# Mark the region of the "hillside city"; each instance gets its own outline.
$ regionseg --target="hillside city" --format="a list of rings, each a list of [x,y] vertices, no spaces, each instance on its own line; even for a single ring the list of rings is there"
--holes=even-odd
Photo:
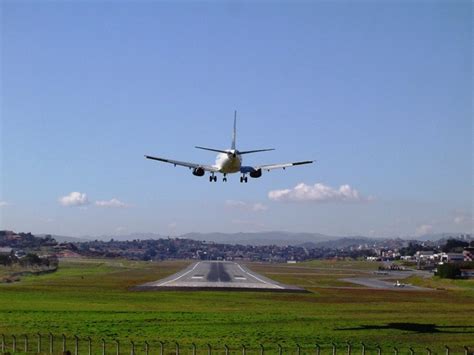
[[[381,261],[401,260],[416,261],[426,266],[432,266],[437,262],[449,262],[472,261],[472,256],[474,249],[474,241],[469,234],[456,235],[450,238],[436,241],[423,241],[396,239],[378,239],[342,238],[339,243],[342,247],[291,245],[282,246],[272,245],[250,245],[228,244],[177,238],[170,238],[122,241],[111,239],[107,241],[98,240],[81,242],[58,242],[50,235],[37,237],[29,233],[16,233],[12,231],[0,231],[0,255],[14,255],[20,258],[30,253],[35,253],[41,256],[53,256],[59,258],[90,257],[125,258],[133,260],[157,260],[180,259],[213,260],[238,260],[272,262],[299,262],[312,259],[339,258],[364,258],[368,260]]]

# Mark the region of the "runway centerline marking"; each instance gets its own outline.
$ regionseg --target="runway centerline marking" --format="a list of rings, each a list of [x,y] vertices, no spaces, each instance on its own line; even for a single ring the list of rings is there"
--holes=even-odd
[[[202,262],[198,262],[192,269],[181,275],[174,279],[170,280],[167,281],[157,285],[158,286],[162,286],[172,282],[176,281],[181,278],[195,270],[195,268]]]

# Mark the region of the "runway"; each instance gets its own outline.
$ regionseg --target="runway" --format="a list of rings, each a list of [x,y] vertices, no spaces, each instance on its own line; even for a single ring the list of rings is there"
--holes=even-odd
[[[274,291],[297,292],[306,292],[306,290],[293,286],[282,284],[258,274],[235,262],[225,261],[200,261],[193,264],[181,271],[164,279],[144,284],[134,288],[137,290],[207,290],[223,289],[232,290]]]
[[[375,289],[393,290],[402,291],[433,291],[433,289],[403,283],[404,279],[414,274],[421,275],[425,275],[427,274],[419,271],[410,272],[408,271],[391,271],[386,275],[375,277],[356,277],[339,279],[342,281],[349,282],[370,288]],[[401,280],[402,286],[395,286],[396,280]]]

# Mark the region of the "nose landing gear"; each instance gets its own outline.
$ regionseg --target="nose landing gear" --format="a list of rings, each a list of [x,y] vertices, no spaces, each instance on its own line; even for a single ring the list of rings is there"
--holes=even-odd
[[[225,173],[224,175],[223,180],[223,182],[227,182],[227,178]]]

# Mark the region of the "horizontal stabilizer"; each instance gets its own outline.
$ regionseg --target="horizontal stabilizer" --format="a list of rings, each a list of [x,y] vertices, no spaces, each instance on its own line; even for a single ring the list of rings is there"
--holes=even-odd
[[[195,148],[204,150],[216,152],[221,153],[228,154],[229,152],[224,150],[209,148],[197,146],[195,146]]]
[[[244,151],[240,151],[239,154],[244,155],[242,154],[247,154],[260,152],[271,151],[276,150],[273,148],[269,149],[264,149],[254,150]]]

